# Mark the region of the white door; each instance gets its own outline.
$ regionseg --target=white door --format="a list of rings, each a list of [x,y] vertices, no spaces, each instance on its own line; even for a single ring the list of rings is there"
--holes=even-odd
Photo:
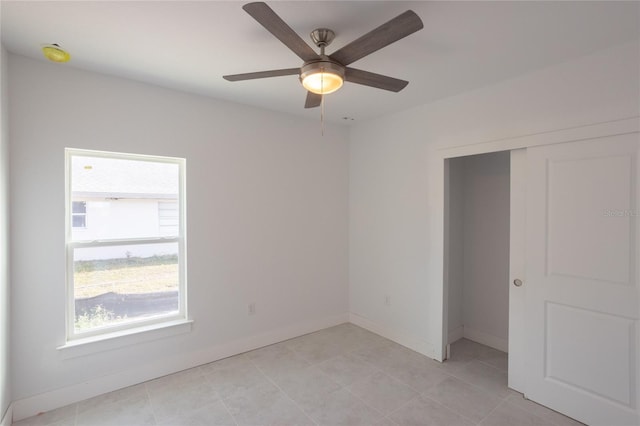
[[[522,287],[525,297],[526,397],[591,425],[636,425],[640,423],[638,414],[639,344],[638,320],[640,299],[637,285],[638,271],[638,134],[628,134],[584,141],[537,147],[527,149],[526,218],[526,278]]]

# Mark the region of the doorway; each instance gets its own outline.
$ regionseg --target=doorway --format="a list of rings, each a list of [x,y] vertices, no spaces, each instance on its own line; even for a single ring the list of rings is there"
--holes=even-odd
[[[446,159],[445,220],[445,257],[446,307],[445,311],[447,352],[446,357],[450,362],[467,362],[471,360],[487,358],[492,366],[506,373],[509,336],[509,279],[510,257],[510,210],[511,154],[509,150],[484,154]]]
[[[637,208],[640,197],[640,149],[638,123],[635,119],[604,123],[519,138],[451,148],[440,152],[438,163],[442,170],[438,203],[442,215],[436,218],[435,228],[444,239],[433,240],[432,248],[443,282],[439,334],[441,346],[435,350],[439,360],[446,360],[450,341],[465,334],[465,317],[462,315],[462,328],[455,327],[456,273],[461,274],[459,259],[453,256],[461,245],[456,215],[466,208],[456,200],[456,162],[462,156],[510,150],[510,209],[508,301],[508,387],[524,394],[526,398],[588,424],[619,425],[639,424],[640,391],[639,322],[640,303],[638,277],[640,229]]]

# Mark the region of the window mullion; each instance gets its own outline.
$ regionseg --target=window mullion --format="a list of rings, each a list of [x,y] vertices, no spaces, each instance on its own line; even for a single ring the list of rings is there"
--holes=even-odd
[[[91,240],[93,241],[73,241],[68,243],[69,248],[101,247],[108,246],[134,245],[153,244],[158,244],[174,242],[179,242],[181,237],[160,237],[158,238],[127,239]]]

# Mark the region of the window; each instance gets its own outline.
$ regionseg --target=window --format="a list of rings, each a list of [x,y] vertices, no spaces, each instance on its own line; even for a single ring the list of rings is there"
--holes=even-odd
[[[68,340],[186,318],[184,194],[185,174],[185,159],[67,149],[66,233],[68,297],[67,310]],[[91,226],[87,228],[87,211],[91,216]]]
[[[82,201],[72,201],[72,228],[86,228],[86,202]]]

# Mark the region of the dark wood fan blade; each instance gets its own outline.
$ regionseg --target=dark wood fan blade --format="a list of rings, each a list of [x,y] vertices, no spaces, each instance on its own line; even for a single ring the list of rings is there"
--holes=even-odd
[[[307,95],[305,104],[305,108],[312,108],[320,106],[320,105],[322,101],[322,95],[313,93],[314,92],[307,92]]]
[[[345,80],[350,82],[395,92],[398,92],[408,85],[408,81],[398,79],[387,76],[348,67],[345,70]]]
[[[224,79],[230,81],[239,81],[255,79],[274,77],[290,75],[296,75],[300,73],[300,68],[291,68],[287,69],[284,69],[265,71],[248,73],[231,75],[227,75],[223,76]]]
[[[415,12],[409,10],[405,12],[357,39],[330,55],[330,58],[344,65],[347,65],[356,61],[423,28],[423,24],[420,18]]]
[[[318,59],[319,55],[290,27],[264,2],[247,3],[243,7],[244,10],[266,29],[270,32],[298,56],[305,61],[309,61]]]

